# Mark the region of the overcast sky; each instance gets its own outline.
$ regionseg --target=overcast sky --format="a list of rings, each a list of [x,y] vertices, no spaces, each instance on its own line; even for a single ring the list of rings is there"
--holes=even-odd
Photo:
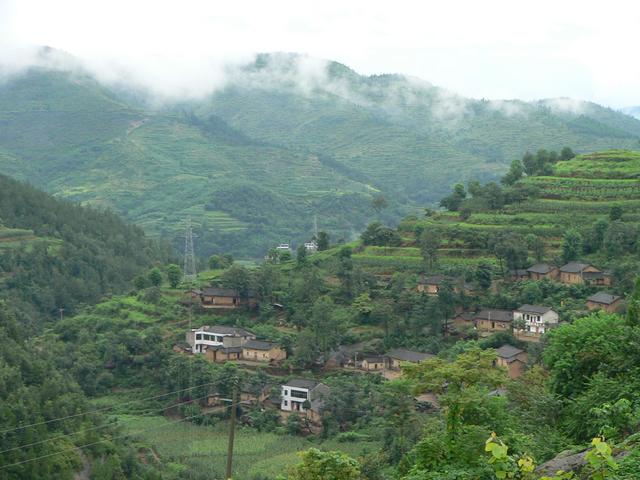
[[[479,98],[519,98],[527,100],[563,96],[591,100],[615,107],[640,105],[640,2],[634,0],[582,1],[453,0],[423,1],[331,0],[108,0],[0,0],[0,64],[20,65],[29,62],[27,46],[46,45],[69,52],[102,72],[124,73],[162,92],[194,88],[220,81],[222,63],[250,58],[255,52],[299,52],[344,63],[361,73],[402,73],[416,76],[464,95]]]

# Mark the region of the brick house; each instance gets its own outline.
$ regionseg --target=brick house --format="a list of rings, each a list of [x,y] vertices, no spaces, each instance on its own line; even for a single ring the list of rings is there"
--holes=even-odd
[[[495,363],[497,366],[506,367],[509,377],[513,379],[521,376],[524,371],[528,359],[528,355],[525,351],[508,344],[506,344],[496,349],[497,358]]]
[[[579,262],[570,262],[559,268],[559,281],[566,284],[582,284],[589,283],[589,279],[594,279],[599,276],[603,276],[605,272],[603,272],[591,264]]]
[[[276,344],[272,342],[257,340],[247,340],[242,346],[242,359],[245,360],[261,362],[270,362],[268,363],[278,362],[286,359],[286,352]]]
[[[400,370],[401,364],[405,362],[416,363],[435,357],[434,355],[400,348],[398,349],[394,349],[386,353],[388,368],[394,370]]]
[[[599,292],[587,298],[586,306],[590,310],[596,310],[598,309],[613,313],[617,311],[621,304],[622,298],[619,296],[610,294],[603,292]]]
[[[512,329],[513,311],[494,309],[484,309],[477,313],[474,318],[474,325],[481,336],[486,336],[492,333],[505,331],[510,332]]]
[[[245,294],[233,289],[229,289],[213,287],[207,287],[200,290],[195,290],[191,291],[192,297],[197,297],[200,301],[200,307],[204,309],[218,309],[223,310],[236,309],[242,307],[253,309],[258,307],[258,302],[255,293],[250,291]]]
[[[527,269],[528,276],[532,280],[542,280],[546,279],[551,280],[555,280],[558,278],[559,272],[558,268],[552,265],[547,264],[543,263],[539,263],[532,266]]]
[[[361,366],[362,369],[368,371],[381,371],[385,369],[386,365],[386,360],[384,356],[365,356],[362,361]]]

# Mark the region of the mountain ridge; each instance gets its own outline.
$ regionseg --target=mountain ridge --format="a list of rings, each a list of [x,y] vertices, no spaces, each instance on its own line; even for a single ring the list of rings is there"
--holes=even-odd
[[[200,234],[200,254],[229,249],[242,256],[256,257],[277,242],[307,240],[313,232],[311,217],[319,215],[321,229],[330,231],[334,238],[350,238],[377,214],[369,205],[373,195],[383,194],[391,206],[381,214],[382,221],[395,222],[404,214],[436,201],[456,182],[474,178],[493,179],[526,150],[558,149],[567,144],[578,152],[638,146],[640,121],[599,105],[568,99],[555,99],[532,102],[467,99],[422,80],[397,74],[364,76],[341,64],[293,54],[263,54],[247,65],[230,71],[227,84],[201,99],[153,101],[152,95],[136,86],[106,85],[86,71],[53,70],[45,65],[14,75],[0,86],[0,172],[28,181],[57,195],[77,201],[111,208],[153,233],[178,244],[184,218],[191,215]],[[259,199],[266,192],[277,197],[267,203],[285,210],[265,211]],[[252,209],[264,212],[262,218],[247,213]],[[217,192],[226,192],[225,202]]]

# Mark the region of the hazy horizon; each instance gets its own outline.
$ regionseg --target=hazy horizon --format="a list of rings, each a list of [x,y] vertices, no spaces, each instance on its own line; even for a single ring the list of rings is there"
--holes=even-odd
[[[287,0],[272,6],[245,0],[227,6],[196,0],[181,2],[180,7],[143,1],[131,5],[120,0],[108,3],[67,0],[53,4],[36,0],[0,1],[0,65],[6,71],[34,64],[34,49],[44,45],[69,53],[105,81],[126,81],[170,97],[193,96],[211,92],[228,81],[228,66],[249,62],[256,53],[295,52],[314,58],[340,62],[364,75],[394,73],[415,77],[471,98],[536,100],[563,97],[591,101],[616,108],[640,105],[640,66],[635,60],[635,31],[640,24],[640,6],[616,1],[606,11],[573,1],[557,4],[547,1],[539,2],[535,8],[499,1],[486,2],[481,5],[463,0],[430,7],[410,1],[391,10],[385,2],[351,2],[345,6],[333,0],[317,6]]]

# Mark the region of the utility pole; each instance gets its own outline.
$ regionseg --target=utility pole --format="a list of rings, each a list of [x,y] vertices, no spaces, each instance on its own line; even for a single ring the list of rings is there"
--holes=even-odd
[[[226,471],[226,480],[232,480],[232,472],[233,458],[234,442],[236,418],[237,402],[238,387],[237,382],[234,382],[232,399],[231,408],[231,415],[229,431],[228,446],[227,458]]]

